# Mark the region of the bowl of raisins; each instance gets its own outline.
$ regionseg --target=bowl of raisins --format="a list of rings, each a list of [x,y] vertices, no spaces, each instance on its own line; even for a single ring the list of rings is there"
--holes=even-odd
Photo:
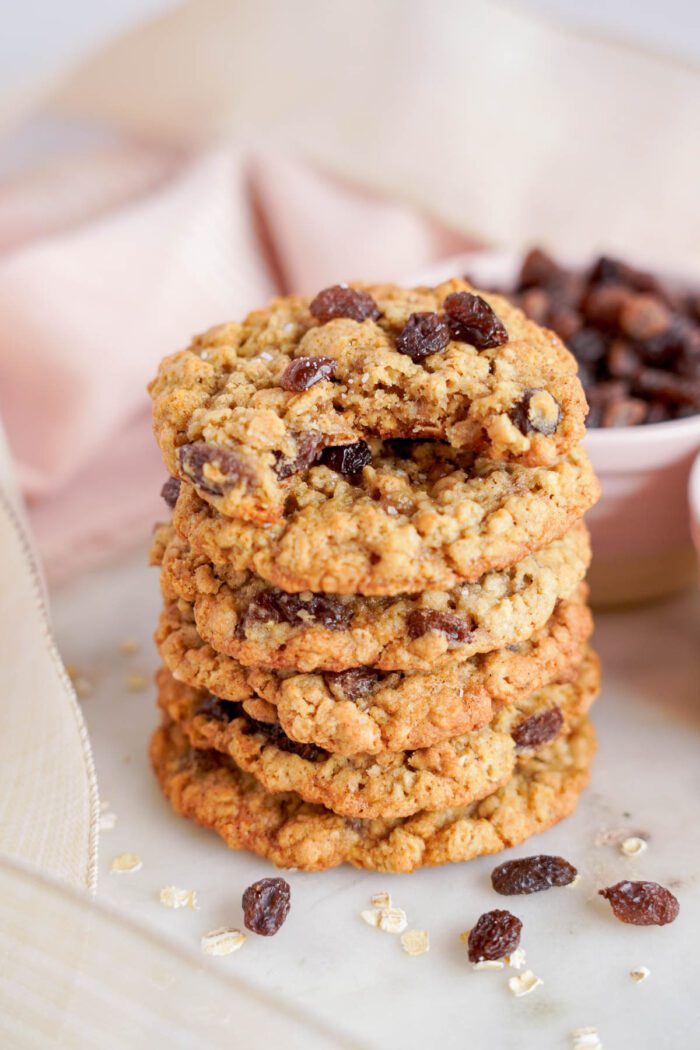
[[[556,331],[575,356],[589,403],[587,448],[603,486],[603,497],[588,517],[594,540],[594,560],[591,575],[593,597],[598,606],[658,598],[684,588],[695,579],[687,496],[691,464],[700,447],[700,288],[665,279],[620,260],[603,255],[585,267],[565,267],[539,248],[526,253],[507,291],[532,319]]]
[[[681,590],[697,579],[688,508],[688,487],[692,463],[700,448],[700,284],[662,277],[607,255],[575,265],[565,265],[537,247],[523,255],[502,251],[477,252],[444,262],[428,276],[437,281],[462,272],[479,287],[495,289],[516,302],[532,320],[556,332],[575,356],[590,408],[586,446],[604,490],[600,501],[586,517],[593,536],[594,559],[590,575],[593,602],[598,606],[631,603],[659,598]]]

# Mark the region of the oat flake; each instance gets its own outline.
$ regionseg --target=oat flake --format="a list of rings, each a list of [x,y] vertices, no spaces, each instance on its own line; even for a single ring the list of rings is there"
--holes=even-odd
[[[392,905],[391,895],[385,891],[376,894],[371,897],[371,903],[374,908],[390,908]]]
[[[626,856],[631,857],[637,856],[643,852],[648,848],[645,840],[637,836],[633,836],[626,839],[621,843],[620,848],[621,852]]]
[[[187,907],[194,911],[198,909],[197,895],[195,890],[186,889],[174,886],[167,886],[160,889],[159,900],[162,905],[169,908],[176,909],[183,907]]]
[[[129,873],[134,873],[142,869],[142,860],[136,853],[125,852],[115,857],[112,861],[109,872],[118,874]]]
[[[427,930],[410,929],[402,933],[400,940],[403,948],[406,953],[411,956],[419,956],[429,951],[429,935]]]
[[[515,997],[522,997],[530,993],[543,984],[543,981],[530,970],[526,970],[521,974],[510,978],[508,982],[508,986]]]
[[[592,1026],[583,1026],[572,1031],[572,1050],[604,1050],[596,1028]]]
[[[214,956],[223,956],[231,954],[240,949],[248,937],[238,929],[221,927],[206,934],[201,939],[201,948],[204,953]]]

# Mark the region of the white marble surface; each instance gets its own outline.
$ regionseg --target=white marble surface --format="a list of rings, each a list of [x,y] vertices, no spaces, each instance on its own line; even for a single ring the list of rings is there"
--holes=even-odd
[[[293,907],[287,924],[273,941],[251,936],[240,952],[217,961],[225,972],[239,973],[271,997],[292,1003],[336,1029],[341,1039],[372,1047],[542,1050],[571,1047],[571,1029],[596,1025],[606,1050],[684,1050],[698,1045],[697,932],[700,928],[700,839],[697,833],[700,791],[700,601],[694,592],[667,604],[599,617],[596,641],[605,663],[605,686],[595,716],[601,742],[592,783],[574,818],[512,853],[561,852],[579,867],[583,877],[578,887],[507,901],[494,895],[488,879],[494,859],[391,878],[344,869],[322,874],[291,873]],[[159,607],[156,572],[145,567],[145,548],[120,563],[69,584],[52,595],[55,626],[63,656],[95,684],[83,706],[92,737],[101,792],[118,818],[115,829],[102,832],[98,896],[197,952],[201,933],[223,924],[241,925],[240,892],[255,878],[272,873],[269,865],[255,858],[228,852],[215,836],[174,817],[160,796],[145,759],[147,736],[156,720],[152,687],[130,693],[124,682],[129,672],[151,673],[157,662],[149,639]],[[545,983],[528,997],[514,1000],[502,972],[472,972],[457,936],[485,910],[506,905],[523,919],[528,964]],[[595,890],[625,877],[654,879],[674,888],[682,904],[679,920],[667,928],[634,928],[617,923]],[[405,956],[396,938],[365,926],[359,917],[371,893],[388,888],[413,925],[430,930],[431,953],[419,958]],[[165,910],[158,902],[158,890],[168,883],[197,889],[202,908],[197,912]],[[623,857],[616,846],[596,844],[606,831],[648,834],[649,849],[635,861]],[[143,869],[134,875],[109,875],[110,860],[121,851],[135,851],[143,858]],[[635,985],[628,972],[639,965],[651,968],[649,980]],[[119,652],[121,641],[137,639],[141,650],[127,657]]]

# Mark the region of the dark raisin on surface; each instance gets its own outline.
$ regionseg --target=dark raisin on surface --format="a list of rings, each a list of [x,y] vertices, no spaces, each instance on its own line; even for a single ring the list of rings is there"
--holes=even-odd
[[[302,392],[322,380],[331,379],[338,363],[335,359],[324,356],[310,356],[293,359],[287,366],[280,379],[279,384],[284,390],[291,392]]]
[[[538,748],[556,737],[560,732],[564,723],[564,719],[561,710],[557,707],[553,707],[545,711],[535,714],[519,723],[513,730],[511,735],[517,747],[523,749]]]
[[[323,435],[317,431],[308,431],[297,435],[297,456],[279,459],[274,468],[275,474],[282,480],[306,469],[318,460],[325,443]]]
[[[406,324],[396,339],[396,348],[399,352],[408,356],[415,362],[445,349],[450,340],[450,334],[449,325],[435,312],[418,312],[410,315]]]
[[[505,344],[508,340],[508,335],[504,326],[488,303],[482,297],[466,292],[457,292],[447,296],[444,302],[444,309],[447,314],[452,338],[456,340],[469,343],[479,349],[487,349]]]
[[[309,308],[312,315],[322,324],[336,318],[347,318],[360,322],[367,320],[376,320],[381,316],[381,312],[373,299],[368,293],[342,285],[337,285],[322,290],[312,301]]]
[[[507,910],[496,909],[481,915],[468,937],[468,957],[471,963],[492,960],[497,960],[513,953],[519,946],[522,928],[522,921]]]
[[[209,693],[197,707],[196,714],[205,716],[223,722],[229,722],[245,715],[242,705],[238,702],[221,699],[213,694]]]
[[[364,440],[349,445],[333,446],[324,449],[321,459],[322,463],[331,469],[343,475],[355,475],[360,473],[364,467],[371,463],[372,456],[370,447]]]
[[[468,642],[473,637],[474,629],[473,622],[453,614],[431,609],[417,609],[408,614],[406,622],[409,637],[414,640],[424,635],[430,631],[437,631],[445,635],[450,641],[462,643]]]
[[[561,409],[557,401],[549,392],[542,390],[526,390],[522,397],[510,410],[510,417],[518,429],[524,434],[535,432],[548,436],[555,432],[561,419]]]
[[[219,446],[204,442],[195,442],[181,446],[178,452],[179,459],[182,471],[199,489],[212,495],[221,496],[240,481],[245,482],[247,488],[254,480],[254,476],[250,469],[232,452]]]
[[[342,602],[338,597],[328,594],[312,594],[307,600],[296,594],[289,594],[280,590],[270,589],[260,591],[252,598],[243,617],[243,628],[256,624],[268,622],[285,623],[295,626],[312,623],[318,624],[331,630],[343,630],[348,626],[352,617],[352,611],[349,604]]]
[[[380,673],[367,668],[359,667],[339,672],[328,672],[324,673],[324,679],[330,687],[337,686],[341,693],[349,699],[355,700],[372,692],[380,679]]]
[[[615,885],[599,890],[599,894],[609,901],[615,917],[622,922],[637,925],[665,925],[674,921],[679,914],[679,901],[669,890],[657,883],[644,881],[621,881]]]
[[[261,879],[247,888],[243,893],[242,902],[245,927],[261,936],[271,936],[278,932],[289,914],[291,893],[289,885],[285,879],[278,877]]]
[[[172,509],[176,506],[181,486],[181,482],[179,478],[170,477],[164,484],[161,489],[161,496],[167,505]]]
[[[493,889],[501,895],[529,894],[546,890],[552,887],[569,885],[574,880],[577,874],[576,868],[560,856],[536,855],[505,862],[493,870],[491,878]]]

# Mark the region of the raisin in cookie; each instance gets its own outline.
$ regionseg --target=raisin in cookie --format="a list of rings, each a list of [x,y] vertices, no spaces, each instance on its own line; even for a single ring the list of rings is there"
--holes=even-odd
[[[425,747],[489,723],[497,706],[515,701],[569,673],[574,673],[581,659],[583,647],[593,628],[583,586],[577,598],[559,604],[547,624],[528,640],[513,647],[475,656],[460,664],[449,665],[436,672],[399,673],[359,667],[342,672],[308,673],[278,672],[244,667],[233,658],[219,653],[199,637],[190,605],[181,600],[165,604],[155,639],[164,664],[177,680],[228,701],[243,701],[252,717],[278,720],[287,736],[300,743],[310,743],[341,754],[370,753]]]
[[[342,671],[356,666],[374,666],[380,670],[436,670],[450,663],[463,662],[474,655],[524,641],[549,620],[557,601],[571,597],[580,585],[590,562],[590,542],[585,526],[578,522],[565,536],[503,571],[487,573],[476,582],[462,584],[450,591],[388,597],[341,596],[318,593],[287,594],[250,573],[232,584],[226,581],[239,574],[228,574],[194,553],[170,526],[161,526],[154,541],[152,561],[161,564],[161,585],[165,599],[182,598],[193,605],[198,634],[218,651],[231,656],[243,664],[265,668]]]
[[[368,755],[340,756],[308,744],[299,744],[289,739],[277,723],[253,720],[237,705],[221,705],[219,699],[176,682],[165,669],[158,674],[159,704],[168,717],[183,729],[194,747],[216,750],[229,755],[240,769],[253,774],[270,793],[293,791],[306,801],[320,804],[343,816],[366,818],[408,816],[421,810],[436,810],[468,804],[489,795],[512,776],[519,751],[535,751],[563,732],[569,732],[572,722],[587,712],[599,690],[600,676],[596,657],[591,653],[586,656],[574,681],[547,686],[514,704],[502,707],[489,725],[424,749]]]
[[[422,867],[469,860],[520,844],[572,813],[588,781],[596,739],[590,723],[584,718],[568,736],[561,736],[533,754],[527,753],[518,761],[513,778],[482,801],[440,812],[422,812],[408,818],[367,820],[340,817],[322,806],[305,803],[295,793],[269,794],[252,775],[242,772],[228,756],[192,748],[184,732],[167,721],[152,736],[150,751],[152,765],[163,791],[175,812],[217,832],[231,849],[246,849],[284,868],[323,870],[345,863],[371,870],[408,873]]]
[[[434,288],[403,289],[390,285],[327,289],[312,301],[301,297],[280,298],[240,322],[222,325],[197,338],[190,348],[164,359],[151,386],[155,435],[170,474],[193,483],[201,496],[222,513],[264,523],[280,519],[293,477],[320,459],[337,461],[344,473],[358,472],[365,451],[361,443],[372,438],[439,438],[455,446],[532,466],[551,463],[581,442],[587,407],[574,360],[556,335],[538,326],[500,296],[476,294],[466,282],[454,280]]]
[[[182,484],[173,513],[173,524],[195,553],[230,572],[250,571],[287,592],[307,591],[385,596],[429,590],[449,591],[458,584],[507,567],[563,536],[596,500],[600,489],[585,452],[579,448],[550,468],[528,468],[515,464],[476,460],[434,442],[412,443],[401,449],[379,442],[374,445],[372,463],[351,479],[321,464],[295,480],[295,496],[289,499],[283,520],[267,527],[225,517],[200,498],[191,485]]]

